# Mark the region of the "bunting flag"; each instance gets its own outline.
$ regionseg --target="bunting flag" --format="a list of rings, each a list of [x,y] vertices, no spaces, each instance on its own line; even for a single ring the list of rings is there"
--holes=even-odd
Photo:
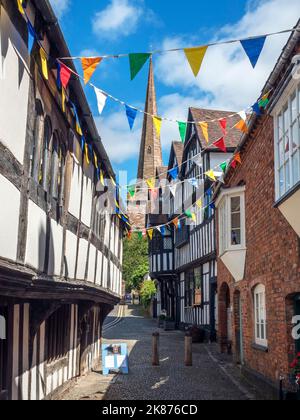
[[[249,132],[248,127],[246,123],[242,118],[234,127],[243,132],[243,133],[247,133]]]
[[[207,143],[209,143],[208,125],[208,123],[206,122],[200,122],[199,124],[202,130],[203,134],[204,137]]]
[[[172,184],[174,185],[169,185],[169,187],[170,191],[174,198],[176,194],[177,184]]]
[[[31,54],[33,46],[35,42],[36,37],[36,33],[32,25],[28,19],[27,23],[28,33],[28,48],[29,54]]]
[[[128,240],[131,240],[132,236],[132,231],[128,231],[127,236]]]
[[[192,219],[192,214],[191,210],[186,210],[185,213],[186,217],[190,219]]]
[[[66,96],[64,88],[62,86],[62,110],[65,114],[66,110]]]
[[[24,15],[25,15],[24,7],[23,4],[23,0],[17,0],[18,9],[21,14]]]
[[[143,238],[143,234],[140,230],[138,233],[138,237],[141,241]]]
[[[242,46],[246,53],[250,61],[253,68],[255,68],[266,41],[266,36],[250,39],[240,41]]]
[[[104,175],[103,171],[104,170],[100,169],[100,181],[103,187],[104,185],[105,187]]]
[[[222,138],[217,141],[213,143],[214,146],[218,148],[225,153],[227,152],[227,150],[224,138]]]
[[[208,46],[191,48],[184,49],[184,52],[192,70],[195,77],[197,77],[199,73],[202,63],[208,48]]]
[[[43,76],[47,81],[49,77],[48,72],[47,56],[46,53],[42,47],[40,49],[40,54],[42,69]]]
[[[178,167],[176,167],[168,171],[169,174],[173,180],[176,180],[178,177],[179,171]]]
[[[178,229],[179,221],[178,217],[177,219],[176,217],[173,221],[173,223],[176,229]]]
[[[152,179],[148,179],[146,182],[150,190],[154,190],[155,186],[155,180],[156,182],[155,178],[150,178]]]
[[[209,205],[209,209],[210,207],[212,210],[216,210],[214,209],[216,208],[214,203],[210,203]]]
[[[97,100],[97,104],[99,113],[101,115],[105,106],[107,98],[107,96],[101,91],[98,88],[94,87],[95,92]]]
[[[115,181],[113,177],[111,175],[110,177],[111,181],[114,187],[116,187],[117,186]]]
[[[187,130],[187,123],[185,122],[178,122],[178,124],[181,140],[183,144],[185,141],[186,134]]]
[[[194,213],[192,213],[192,220],[195,224],[197,221],[196,214]]]
[[[137,115],[137,109],[135,109],[125,104],[126,111],[126,115],[128,119],[129,127],[130,125],[130,130],[132,130],[134,125],[135,120]]]
[[[129,186],[128,189],[128,193],[132,199],[135,195],[136,188],[135,185],[133,186]]]
[[[198,155],[193,158],[192,157],[192,161],[199,167],[202,167],[203,166],[203,162],[202,157],[201,155]]]
[[[153,231],[153,229],[149,229],[147,232],[150,240],[154,239],[153,238],[154,229]]]
[[[155,190],[155,188],[151,190],[150,191],[151,200],[154,201],[157,199],[158,195],[158,189],[156,188]]]
[[[237,167],[237,162],[234,160],[232,161],[230,166],[234,169]]]
[[[262,114],[261,109],[259,106],[258,102],[256,103],[252,106],[253,111],[259,116],[263,115]]]
[[[80,123],[78,119],[78,118],[77,116],[76,123],[76,130],[79,135],[82,136],[83,134]]]
[[[260,107],[264,109],[265,109],[269,102],[269,101],[268,97],[264,97],[260,100],[259,101],[258,103],[259,107]]]
[[[221,164],[220,167],[224,173],[226,172],[228,165],[228,164],[229,163],[225,162]]]
[[[60,66],[60,77],[61,83],[64,89],[67,89],[68,84],[70,80],[72,72],[71,71],[68,67],[61,63]]]
[[[149,53],[137,53],[133,54],[129,54],[130,70],[131,76],[131,80],[133,80],[143,67],[150,57],[152,55]]]
[[[98,159],[96,154],[94,151],[94,163],[96,168],[98,169]]]
[[[197,200],[196,204],[199,209],[202,209],[202,200],[200,199],[198,200]]]
[[[195,178],[191,178],[187,180],[194,188],[199,188],[199,180]]]
[[[224,118],[220,120],[219,119],[219,123],[220,125],[224,136],[226,135],[227,121],[227,120],[228,119]]]
[[[234,161],[240,164],[242,163],[240,152],[237,152],[234,156]]]
[[[90,164],[89,153],[89,148],[87,143],[85,143],[85,155],[86,161],[88,165]]]
[[[98,57],[88,58],[83,57],[82,59],[81,57],[81,61],[84,77],[84,83],[87,84],[90,80],[93,74],[102,60],[102,57]]]
[[[240,116],[242,120],[246,121],[247,119],[247,115],[245,111],[241,111],[236,114]]]
[[[205,175],[211,180],[215,182],[216,180],[215,174],[213,170],[210,170],[206,172]]]
[[[155,116],[154,118],[153,116],[153,121],[156,131],[158,139],[159,138],[160,138],[162,122],[162,118],[160,117]]]

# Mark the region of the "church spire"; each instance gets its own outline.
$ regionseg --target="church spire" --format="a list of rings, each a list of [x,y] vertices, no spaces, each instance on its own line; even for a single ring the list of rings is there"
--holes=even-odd
[[[143,127],[140,150],[137,179],[147,179],[155,177],[156,168],[162,166],[162,153],[160,137],[158,136],[151,116],[145,114],[144,117]],[[152,58],[150,58],[150,62],[147,92],[145,108],[145,112],[152,115],[157,115],[156,90],[155,92],[154,76]]]

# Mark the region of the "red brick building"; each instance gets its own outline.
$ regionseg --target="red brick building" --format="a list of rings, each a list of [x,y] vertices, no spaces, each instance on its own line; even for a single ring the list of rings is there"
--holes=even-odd
[[[218,185],[215,193],[217,212],[218,249],[219,343],[222,351],[232,351],[237,362],[241,363],[244,373],[260,381],[261,386],[267,385],[266,390],[277,392],[280,380],[284,378],[284,388],[288,389],[292,381],[289,366],[297,351],[300,352],[300,339],[296,340],[292,337],[293,317],[300,314],[300,113],[300,78],[297,72],[300,60],[297,56],[300,52],[300,35],[298,22],[298,30],[293,32],[263,90],[263,94],[271,91],[269,104],[262,115],[255,114],[251,117],[248,134],[245,134],[238,148],[243,163],[235,169],[231,168],[227,171],[225,185]]]

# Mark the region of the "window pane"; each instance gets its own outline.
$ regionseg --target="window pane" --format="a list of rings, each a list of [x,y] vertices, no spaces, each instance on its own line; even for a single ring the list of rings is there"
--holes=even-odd
[[[286,109],[284,111],[284,117],[283,115],[284,123],[284,127],[283,131],[286,132],[289,130],[289,126],[290,122],[289,115],[288,107],[286,107]]]
[[[296,93],[295,93],[292,98],[291,103],[291,107],[292,107],[291,111],[292,115],[292,122],[294,122],[296,120],[297,116],[297,100]]]
[[[299,123],[295,122],[292,127],[292,150],[295,151],[298,147],[299,143],[298,132],[298,124]]]
[[[279,142],[279,167],[281,167],[283,165],[284,161],[284,145],[283,140]]]
[[[234,212],[239,212],[240,210],[240,197],[233,197],[235,198],[231,198],[231,211]]]
[[[240,213],[234,213],[233,215],[232,213],[231,220],[231,225],[232,229],[236,229],[236,228],[240,229],[241,227],[241,220]]]
[[[281,167],[280,171],[279,169],[279,180],[280,196],[281,196],[285,193],[284,176],[284,167]]]
[[[293,177],[293,184],[295,184],[300,181],[300,171],[299,152],[297,151],[292,158]]]
[[[232,232],[232,240],[231,244],[234,245],[241,245],[241,233],[240,229],[233,229]]]
[[[285,166],[285,191],[288,191],[290,188],[290,167],[288,163]]]

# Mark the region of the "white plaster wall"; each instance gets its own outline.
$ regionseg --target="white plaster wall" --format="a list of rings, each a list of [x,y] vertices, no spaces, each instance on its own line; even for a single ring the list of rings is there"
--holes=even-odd
[[[73,169],[73,171],[71,183],[70,194],[69,211],[72,215],[78,219],[79,219],[80,209],[81,186],[82,170],[80,166],[74,162]]]
[[[82,239],[80,239],[79,252],[78,259],[77,278],[79,280],[84,280],[85,274],[86,265],[87,257],[88,243],[86,240]]]
[[[20,193],[7,179],[0,175],[0,196],[6,198],[5,202],[0,205],[0,256],[12,260],[16,261],[17,250],[18,230],[19,220],[20,198]]]
[[[102,265],[103,255],[99,250],[98,253],[97,267],[96,280],[96,284],[100,286],[102,281]]]
[[[91,218],[92,200],[92,184],[91,180],[87,177],[85,175],[84,180],[83,190],[82,211],[82,221],[86,226],[90,227]]]
[[[28,218],[27,247],[26,245],[26,263],[35,268],[42,271],[44,267],[45,252],[46,238],[46,214],[35,204],[31,201],[29,201]]]
[[[53,220],[51,220],[51,229],[50,244],[49,261],[48,274],[51,275],[60,276],[61,267],[62,251],[63,234],[63,230],[62,226],[58,224]]]
[[[69,279],[74,279],[75,271],[76,256],[77,244],[77,238],[74,234],[67,230],[66,235],[66,253],[65,258],[67,267],[68,275]]]
[[[97,252],[98,252],[95,246],[91,245],[90,248],[89,259],[88,278],[87,280],[92,283],[94,283],[95,279],[95,274],[96,256]]]
[[[29,83],[28,54],[27,47],[14,27],[3,7],[1,7],[0,24],[1,37],[0,48],[0,75],[0,110],[0,139],[9,149],[20,162],[23,163],[24,150],[27,118]]]
[[[104,255],[103,262],[103,275],[102,284],[104,288],[107,288],[108,269],[108,261],[106,257]]]

